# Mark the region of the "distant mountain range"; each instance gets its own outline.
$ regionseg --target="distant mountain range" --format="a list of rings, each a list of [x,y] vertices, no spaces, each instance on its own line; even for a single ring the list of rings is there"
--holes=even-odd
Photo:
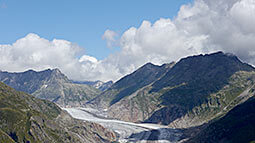
[[[89,100],[93,98],[97,95],[101,93],[101,91],[97,89],[92,86],[84,84],[76,84],[69,80],[59,69],[55,69],[51,70],[50,69],[46,70],[37,72],[32,70],[27,71],[18,73],[0,72],[0,81],[1,81],[19,91],[22,91],[33,95],[38,98],[42,99],[46,99],[50,101],[54,102],[63,107],[78,107],[82,106]]]
[[[17,142],[22,143],[37,143],[41,142],[46,143],[82,143],[86,142],[93,143],[99,143],[112,142],[116,140],[115,133],[109,131],[100,125],[94,123],[86,122],[74,119],[68,114],[53,103],[46,100],[42,100],[34,98],[34,97],[23,92],[19,92],[15,90],[0,82],[0,143],[13,143]]]

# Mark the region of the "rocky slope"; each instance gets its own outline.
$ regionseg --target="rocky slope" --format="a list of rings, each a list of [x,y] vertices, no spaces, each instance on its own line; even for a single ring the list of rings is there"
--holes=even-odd
[[[189,143],[216,143],[214,142],[221,143],[241,143],[255,142],[255,98],[253,95],[253,97],[233,109],[223,117],[219,119],[216,119],[203,127],[203,129],[196,135],[187,141]]]
[[[38,72],[31,70],[25,72],[19,73],[0,72],[0,81],[1,81],[14,88],[17,90],[25,92],[33,95],[38,98],[42,99],[46,99],[50,101],[52,101],[64,107],[69,106],[80,106],[84,105],[87,101],[93,98],[97,95],[100,94],[100,91],[91,86],[72,83],[68,78],[57,69],[53,69],[53,70],[48,69],[48,70]]]
[[[109,131],[100,125],[94,123],[86,122],[74,119],[68,114],[53,103],[46,100],[37,99],[32,96],[27,94],[23,92],[19,92],[15,90],[0,82],[0,142],[9,143],[19,142],[21,143],[25,142],[28,143],[51,142],[60,143],[67,142],[71,143],[75,142],[79,143],[86,142],[90,142],[99,143],[115,141],[115,134]]]
[[[201,125],[217,117],[225,114],[234,107],[250,98],[254,91],[255,71],[253,67],[240,61],[236,56],[229,54],[225,54],[221,52],[215,53],[188,57],[182,59],[173,66],[168,66],[168,68],[164,68],[164,65],[160,67],[150,64],[148,64],[139,69],[135,72],[123,78],[117,82],[109,89],[90,102],[95,104],[99,103],[104,108],[108,110],[108,116],[126,121],[155,123],[167,125],[176,128],[184,128]]]
[[[102,108],[106,108],[117,103],[124,98],[129,96],[136,91],[141,88],[145,86],[150,84],[165,74],[174,64],[175,63],[165,64],[161,66],[157,66],[150,63],[147,64],[143,66],[133,73],[124,77],[115,83],[107,90],[97,97],[95,99],[91,100],[90,104],[94,104],[95,106],[99,105],[101,109]]]
[[[78,84],[83,84],[92,86],[100,90],[100,91],[104,91],[111,87],[113,85],[113,81],[104,82],[102,81],[96,80],[98,81],[72,81],[73,83]]]

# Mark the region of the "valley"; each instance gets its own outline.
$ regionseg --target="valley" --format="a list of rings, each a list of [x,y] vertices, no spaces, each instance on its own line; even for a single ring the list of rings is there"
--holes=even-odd
[[[155,124],[141,124],[129,122],[127,122],[119,120],[110,119],[103,117],[96,116],[89,112],[92,110],[88,108],[63,108],[63,110],[65,110],[74,118],[86,121],[94,122],[100,124],[106,128],[107,128],[115,132],[119,135],[119,142],[123,143],[130,142],[141,142],[152,141],[156,143],[175,143],[181,140],[182,136],[183,135],[181,130],[176,129],[172,129],[166,126]]]
[[[132,73],[123,77],[114,83],[110,81],[105,83],[98,81],[93,82],[83,81],[74,81],[69,79],[58,69],[39,71],[35,71],[31,70],[19,73],[4,72],[0,71],[0,104],[0,141],[5,140],[9,138],[12,142],[33,141],[41,142],[50,140],[56,142],[102,142],[110,143],[114,142],[127,143],[184,143],[199,142],[203,143],[212,142],[235,142],[235,140],[249,142],[255,140],[254,110],[255,82],[255,67],[241,61],[237,56],[220,52],[208,54],[191,56],[184,58],[177,62],[168,63],[160,66],[149,63],[145,64]],[[21,129],[19,126],[19,119],[22,123]]]
[[[255,0],[167,0],[163,1],[131,0],[97,0],[58,1],[44,0],[38,1],[0,0],[0,95],[0,143],[255,143]]]

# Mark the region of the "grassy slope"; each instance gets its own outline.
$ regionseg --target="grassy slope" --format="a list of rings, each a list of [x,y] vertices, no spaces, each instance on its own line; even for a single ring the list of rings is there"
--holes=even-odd
[[[189,110],[198,105],[200,105],[205,102],[210,94],[218,92],[221,89],[227,84],[232,75],[239,71],[254,71],[254,68],[248,65],[241,62],[237,57],[225,55],[224,53],[219,52],[214,54],[206,55],[202,55],[185,58],[181,60],[163,77],[159,80],[153,84],[153,88],[150,92],[155,92],[159,91],[164,88],[169,87],[176,87],[168,91],[167,91],[161,96],[162,104],[167,105],[173,104],[177,104],[185,107],[186,110]]]
[[[237,57],[219,52],[209,55],[202,55],[184,58],[173,67],[161,78],[155,82],[140,88],[131,94],[122,98],[120,101],[111,106],[109,112],[112,117],[118,118],[123,120],[136,122],[143,120],[147,122],[159,123],[168,125],[169,123],[174,122],[172,126],[177,127],[181,127],[199,125],[212,119],[218,114],[224,114],[241,102],[242,99],[238,97],[240,94],[253,85],[254,77],[254,68],[240,61]],[[111,94],[115,94],[120,91],[117,90]],[[129,75],[123,79],[131,77]],[[123,89],[125,86],[123,82]],[[220,112],[224,109],[223,113]]]
[[[253,96],[252,98],[242,104],[239,105],[232,110],[223,117],[219,119],[212,122],[197,135],[186,142],[202,143],[206,142],[207,143],[213,143],[217,142],[221,143],[248,143],[253,141],[254,143],[255,139],[255,97]]]
[[[114,135],[110,132],[96,124],[90,123],[85,123],[81,121],[76,120],[72,118],[58,107],[54,104],[48,101],[44,100],[37,99],[33,97],[22,92],[18,92],[2,83],[0,83],[0,142],[7,141],[12,142],[12,140],[16,142],[28,142],[32,143],[43,142],[60,142],[58,143],[67,142],[106,142],[110,140],[114,140]]]
[[[175,120],[171,124],[171,126],[179,126],[180,128],[183,123],[183,127],[188,126],[195,126],[200,125],[213,119],[217,117],[221,117],[222,116],[239,104],[245,101],[251,97],[254,93],[255,72],[238,72],[232,76],[229,80],[228,85],[223,88],[217,92],[210,95],[204,103],[200,105],[195,107],[191,110],[190,110],[180,119]]]
[[[1,93],[0,100],[0,112],[1,130],[3,131],[13,138],[14,141],[19,142],[28,141],[32,142],[36,142],[37,138],[36,140],[33,136],[31,136],[30,126],[31,128],[31,117],[34,116],[47,119],[52,119],[56,118],[61,111],[57,106],[47,101],[42,100],[38,100],[32,97],[21,92],[18,92],[2,83],[0,83],[0,95]],[[50,111],[48,112],[45,111]]]
[[[118,102],[122,99],[129,96],[133,93],[137,91],[139,89],[147,85],[148,85],[156,80],[160,77],[171,68],[174,64],[174,63],[162,65],[163,66],[157,66],[150,63],[148,63],[146,64],[131,74],[124,77],[115,83],[107,90],[100,95],[97,99],[98,100],[97,102],[103,101],[106,105],[107,107],[112,105]]]

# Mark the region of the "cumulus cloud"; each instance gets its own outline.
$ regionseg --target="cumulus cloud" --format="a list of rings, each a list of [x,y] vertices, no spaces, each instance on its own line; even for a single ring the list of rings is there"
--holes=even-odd
[[[118,39],[117,41],[118,35],[115,31],[114,31],[107,29],[104,33],[102,37],[103,40],[106,40],[107,44],[108,49],[109,48],[113,48],[111,47],[116,46],[118,45]]]
[[[63,72],[70,78],[76,80],[101,80],[106,81],[110,79],[116,79],[122,75],[118,70],[118,68],[110,60],[106,60],[100,61],[93,57],[85,54],[80,56],[81,53],[84,53],[83,49],[77,45],[65,40],[53,39],[52,41],[42,38],[36,34],[31,33],[26,36],[18,40],[14,43],[9,45],[0,45],[0,70],[15,72],[25,71],[29,69],[33,69],[39,71],[44,70],[50,68],[59,68]]]
[[[90,62],[94,64],[98,63],[98,60],[94,57],[86,55],[83,55],[79,60],[79,62]]]
[[[131,69],[135,69],[146,62],[150,61],[156,64],[161,64],[167,62],[179,60],[181,58],[190,55],[213,52],[221,50],[225,52],[230,52],[235,54],[243,60],[252,64],[255,64],[255,59],[254,55],[255,51],[255,29],[254,25],[255,9],[255,4],[254,0],[213,0],[215,1],[207,0],[196,0],[191,4],[183,5],[177,15],[174,19],[160,19],[154,23],[148,21],[144,21],[139,28],[132,27],[123,34],[121,38],[120,43],[122,51],[117,54],[127,58],[124,58],[119,59],[120,63]],[[125,61],[131,61],[129,63]]]
[[[81,49],[76,45],[64,40],[54,40],[50,41],[42,38],[34,34],[30,34],[10,45],[0,45],[0,69],[5,70],[19,71],[31,68],[40,70],[47,67],[58,67],[72,79],[101,80],[116,80],[125,75],[135,70],[139,67],[148,62],[159,64],[168,63],[172,61],[176,61],[183,57],[196,54],[212,52],[220,50],[236,54],[244,61],[249,63],[255,65],[255,18],[255,4],[254,0],[196,0],[192,3],[183,5],[174,19],[170,19],[162,18],[153,23],[149,21],[145,21],[138,27],[131,27],[118,38],[116,32],[110,30],[106,30],[102,38],[106,40],[108,47],[112,47],[116,41],[120,47],[120,51],[113,54],[102,60],[98,60],[95,58],[87,55],[77,56]]]
[[[0,45],[0,66],[1,70],[16,71],[22,71],[30,69],[41,70],[48,68],[59,68],[63,70],[67,73],[70,74],[75,71],[74,69],[78,67],[79,62],[76,58],[81,51],[82,53],[82,49],[76,45],[68,41],[64,40],[59,40],[55,39],[51,41],[42,38],[35,34],[29,34],[26,36],[18,40],[11,45]],[[72,77],[77,78],[74,74]]]

